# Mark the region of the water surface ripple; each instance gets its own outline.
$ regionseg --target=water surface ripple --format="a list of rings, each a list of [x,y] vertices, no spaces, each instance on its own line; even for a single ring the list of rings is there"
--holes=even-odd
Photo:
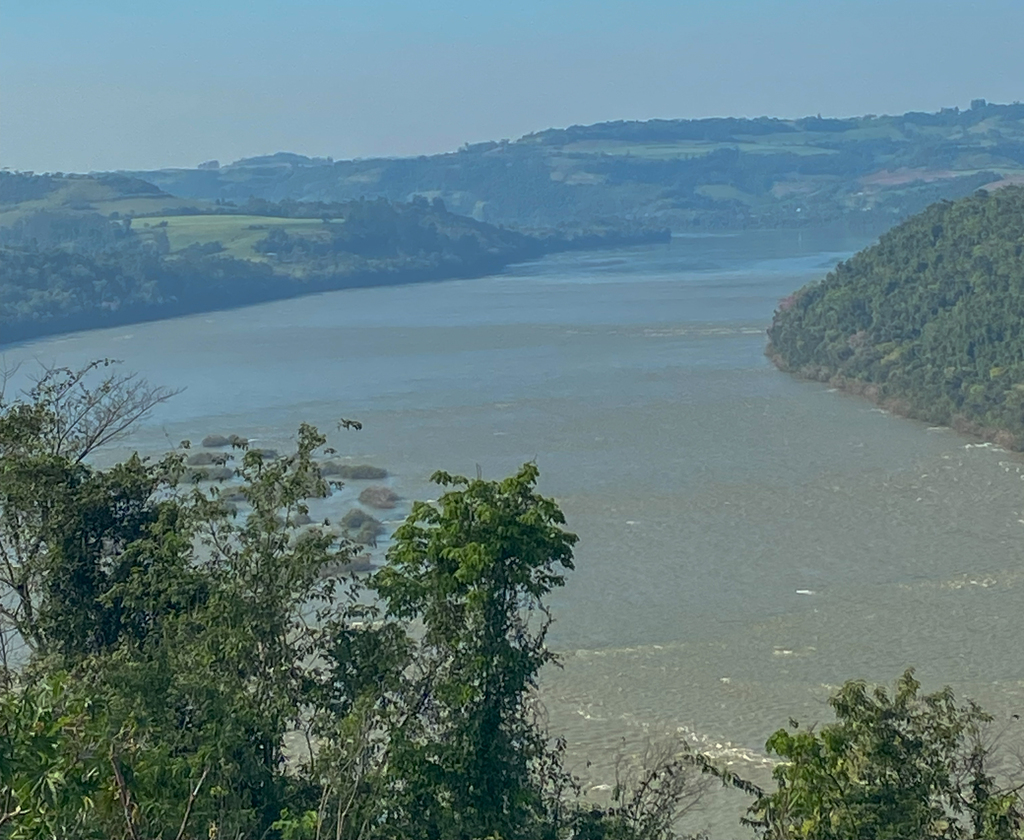
[[[151,452],[183,438],[236,431],[284,447],[304,419],[330,430],[340,415],[364,421],[362,433],[333,436],[339,450],[390,468],[393,486],[407,499],[436,496],[426,477],[436,468],[497,478],[533,458],[542,470],[542,490],[557,497],[581,539],[570,584],[552,599],[557,621],[550,636],[565,662],[544,675],[543,692],[553,727],[569,736],[571,760],[599,796],[620,743],[631,750],[645,734],[676,732],[762,779],[768,770],[762,750],[765,737],[792,717],[807,722],[826,719],[829,689],[851,676],[888,682],[911,664],[929,689],[947,683],[981,701],[1003,721],[1024,710],[1024,461],[991,446],[975,446],[949,431],[891,417],[854,398],[780,374],[763,359],[764,330],[779,299],[867,243],[842,237],[790,232],[676,238],[670,245],[547,258],[486,279],[338,292],[230,311],[54,338],[6,350],[6,364],[34,358],[68,364],[114,355],[158,384],[187,387],[128,442]],[[695,822],[735,837],[741,799],[717,793]],[[314,512],[333,516],[345,511],[360,488],[352,486]]]

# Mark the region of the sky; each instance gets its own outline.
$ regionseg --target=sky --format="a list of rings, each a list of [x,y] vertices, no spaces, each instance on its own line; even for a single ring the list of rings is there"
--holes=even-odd
[[[467,142],[510,138],[550,127],[623,119],[881,114],[969,105],[971,99],[1008,102],[1024,99],[1023,0],[507,0],[332,0],[4,0],[0,5],[0,166],[21,170],[64,172],[189,166],[284,150],[338,158],[419,155],[453,150]]]

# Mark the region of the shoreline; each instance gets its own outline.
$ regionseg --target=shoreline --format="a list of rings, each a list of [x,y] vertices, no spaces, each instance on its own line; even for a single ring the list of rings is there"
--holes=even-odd
[[[763,353],[777,369],[799,380],[826,384],[849,396],[862,398],[897,417],[946,427],[964,437],[993,444],[1009,452],[1019,454],[1024,453],[1024,440],[1005,429],[984,425],[959,414],[948,420],[915,412],[906,399],[896,396],[881,395],[879,384],[849,378],[820,367],[816,369],[790,367],[769,342]]]
[[[345,282],[335,284],[327,283],[314,287],[293,283],[294,289],[280,289],[278,294],[254,295],[250,300],[208,304],[199,301],[193,305],[177,301],[145,307],[82,313],[43,325],[31,324],[33,328],[42,326],[42,329],[18,329],[23,325],[0,325],[3,340],[0,340],[0,352],[42,339],[125,326],[169,320],[195,315],[229,311],[270,303],[331,292],[387,286],[397,286],[468,279],[476,279],[501,273],[510,266],[519,263],[510,263],[491,271],[455,273],[408,270],[398,279],[385,271],[345,277]],[[7,333],[14,333],[17,337],[6,341]]]
[[[22,346],[36,340],[77,333],[173,319],[193,315],[234,310],[251,306],[336,291],[474,279],[503,274],[509,268],[559,253],[593,251],[605,252],[644,245],[671,245],[672,233],[666,229],[633,235],[619,235],[603,238],[591,235],[566,240],[533,254],[523,254],[524,258],[505,261],[484,258],[476,266],[464,266],[462,271],[439,266],[393,270],[385,269],[319,278],[311,282],[299,281],[286,275],[276,277],[280,282],[268,289],[258,290],[247,300],[201,301],[184,302],[176,300],[146,306],[84,312],[47,322],[0,324],[0,352]]]

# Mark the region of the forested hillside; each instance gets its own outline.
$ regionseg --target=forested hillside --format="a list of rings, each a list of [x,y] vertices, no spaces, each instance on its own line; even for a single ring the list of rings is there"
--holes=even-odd
[[[939,112],[832,119],[732,119],[622,121],[541,131],[516,140],[472,144],[448,154],[396,159],[335,160],[284,153],[240,160],[226,166],[212,160],[198,167],[133,173],[172,193],[196,199],[244,202],[251,196],[272,200],[335,201],[381,196],[393,201],[440,197],[453,211],[497,224],[549,226],[567,221],[586,223],[609,218],[650,219],[674,229],[726,229],[799,226],[839,222],[878,232],[938,200],[959,198],[994,182],[1024,182],[1024,104],[998,105],[976,99],[968,110],[949,108]]]
[[[1024,449],[1024,187],[1009,187],[989,193],[983,191],[959,201],[938,203],[884,235],[877,244],[841,264],[822,281],[806,287],[782,302],[769,332],[769,355],[783,368],[814,379],[830,380],[864,393],[903,414],[980,433],[1013,448]]]
[[[668,240],[669,231],[627,222],[597,227],[571,227],[527,233],[505,229],[449,212],[439,199],[397,203],[381,199],[331,203],[251,200],[240,207],[187,201],[165,193],[144,182],[119,176],[36,176],[0,172],[0,344],[50,333],[91,328],[234,306],[340,288],[478,276],[499,271],[511,263],[562,250]]]

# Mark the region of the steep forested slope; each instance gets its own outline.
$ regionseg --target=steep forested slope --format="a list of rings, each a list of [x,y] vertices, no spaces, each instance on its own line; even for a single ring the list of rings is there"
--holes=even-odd
[[[782,368],[820,380],[832,379],[891,406],[900,413],[985,434],[1015,448],[1024,448],[1024,187],[1011,187],[934,205],[885,234],[878,243],[841,264],[822,281],[806,287],[782,302],[769,332],[769,354]]]

